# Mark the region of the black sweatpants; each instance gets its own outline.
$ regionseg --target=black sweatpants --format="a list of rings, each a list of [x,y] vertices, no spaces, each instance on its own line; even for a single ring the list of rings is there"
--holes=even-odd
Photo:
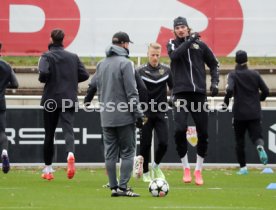
[[[233,124],[234,128],[236,144],[235,148],[238,162],[240,165],[240,167],[245,167],[246,165],[245,143],[245,134],[247,130],[249,135],[249,136],[253,144],[257,146],[257,145],[261,145],[263,146],[264,144],[260,119],[255,119],[257,120],[242,120],[244,121],[238,120],[234,120]]]
[[[155,160],[154,160],[156,164],[159,164],[164,156],[167,150],[168,142],[168,129],[167,118],[167,114],[163,112],[157,112],[155,113],[151,113],[147,114],[148,119],[142,129],[142,137],[140,140],[140,153],[144,158],[143,170],[144,172],[145,173],[149,171],[149,166],[148,168],[150,154],[152,139],[152,134],[153,130],[156,132],[158,143],[157,149],[155,153]]]
[[[193,120],[194,120],[198,137],[197,150],[197,154],[203,158],[206,156],[208,147],[208,112],[207,99],[206,95],[197,93],[184,93],[180,94],[175,94],[175,106],[173,111],[174,121],[174,136],[176,145],[176,149],[180,158],[182,158],[186,155],[188,148],[186,135],[187,127],[188,114],[191,113]]]
[[[63,113],[61,108],[59,108],[52,112],[48,112],[44,109],[44,126],[45,130],[44,151],[44,159],[45,165],[51,165],[53,160],[54,150],[54,139],[55,131],[59,120],[62,129],[66,144],[66,151],[75,153],[74,152],[75,149],[74,140],[73,124],[74,118],[75,108],[66,109]]]
[[[0,149],[6,149],[7,151],[8,147],[8,140],[5,132],[6,126],[6,110],[0,110]]]

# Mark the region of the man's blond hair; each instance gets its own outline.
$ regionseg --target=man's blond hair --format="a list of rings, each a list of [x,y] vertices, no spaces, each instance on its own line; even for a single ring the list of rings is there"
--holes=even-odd
[[[150,48],[157,50],[161,50],[161,45],[158,43],[150,43],[148,47],[148,51]]]

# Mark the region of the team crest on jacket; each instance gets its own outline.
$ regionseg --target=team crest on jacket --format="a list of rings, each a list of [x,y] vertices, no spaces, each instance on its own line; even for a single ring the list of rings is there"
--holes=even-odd
[[[195,43],[192,44],[192,49],[199,49],[199,45]]]
[[[160,69],[159,70],[160,75],[163,75],[165,72],[166,71],[162,68]]]

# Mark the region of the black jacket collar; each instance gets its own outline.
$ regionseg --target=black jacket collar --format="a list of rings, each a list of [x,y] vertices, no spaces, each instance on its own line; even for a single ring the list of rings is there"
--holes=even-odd
[[[248,69],[248,65],[246,64],[243,65],[237,64],[236,63],[235,70],[241,70]]]
[[[51,50],[49,51],[54,50],[63,50],[64,48],[65,47],[61,44],[54,44],[52,43],[48,45],[48,50]]]

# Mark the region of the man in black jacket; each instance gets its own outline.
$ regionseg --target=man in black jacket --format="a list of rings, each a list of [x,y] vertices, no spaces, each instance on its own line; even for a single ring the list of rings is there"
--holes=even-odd
[[[148,63],[139,67],[137,69],[148,90],[148,108],[145,113],[147,121],[142,128],[142,137],[140,140],[140,155],[144,158],[143,169],[143,182],[151,182],[151,176],[149,170],[149,161],[150,151],[152,140],[152,136],[153,128],[156,132],[158,141],[158,145],[153,162],[152,166],[152,170],[156,178],[161,178],[165,179],[165,177],[159,166],[159,165],[167,150],[168,142],[168,135],[167,112],[167,86],[171,90],[173,87],[173,83],[172,76],[170,68],[166,65],[159,62],[160,57],[161,53],[161,45],[157,43],[151,43],[148,48]]]
[[[174,86],[173,91],[175,104],[174,111],[175,132],[174,135],[178,154],[182,161],[184,170],[183,179],[184,183],[190,183],[192,179],[187,154],[187,139],[186,137],[188,112],[190,112],[195,123],[198,135],[197,152],[197,160],[194,174],[195,176],[195,182],[198,186],[203,184],[202,174],[201,174],[203,162],[207,152],[208,140],[208,116],[206,90],[206,73],[205,64],[209,67],[211,76],[211,96],[214,96],[218,94],[218,87],[219,77],[218,62],[211,50],[203,41],[199,40],[199,33],[191,33],[191,30],[188,26],[186,18],[182,17],[178,17],[174,19],[174,33],[176,38],[170,40],[167,46],[168,54],[171,60],[171,68],[174,80]]]
[[[226,90],[226,95],[224,99],[224,102],[226,106],[225,109],[229,104],[229,99],[234,95],[233,114],[234,120],[233,124],[235,133],[236,145],[236,153],[238,161],[240,165],[240,170],[236,173],[240,175],[249,174],[246,166],[245,145],[245,134],[248,130],[252,143],[256,145],[257,149],[260,159],[263,164],[267,164],[268,160],[267,155],[264,149],[264,143],[262,135],[261,120],[261,106],[260,101],[264,101],[269,94],[269,90],[267,86],[261,77],[258,72],[254,71],[248,69],[247,62],[247,52],[240,50],[236,52],[236,57],[235,59],[237,64],[234,71],[229,73],[228,78],[228,82]],[[261,95],[259,92],[260,89]]]
[[[7,174],[10,169],[10,165],[8,155],[8,141],[7,137],[5,133],[6,125],[6,107],[5,94],[6,88],[18,88],[18,82],[14,72],[9,64],[4,61],[0,58],[0,149],[2,146],[2,152],[1,156],[2,162],[2,171]],[[2,45],[0,42],[0,50],[1,52]]]
[[[74,141],[73,125],[75,109],[78,105],[77,103],[78,83],[86,80],[90,77],[84,66],[77,55],[64,50],[63,46],[64,32],[60,29],[54,29],[51,33],[51,42],[49,45],[49,51],[43,54],[40,59],[38,67],[39,73],[39,81],[45,83],[43,95],[41,100],[41,104],[44,108],[44,126],[45,130],[44,151],[44,157],[45,167],[43,171],[42,178],[50,180],[54,178],[53,173],[52,164],[54,152],[54,137],[56,128],[59,120],[62,128],[66,143],[66,149],[68,154],[67,159],[67,176],[69,179],[73,178],[75,171],[75,161],[74,152],[75,148]]]

